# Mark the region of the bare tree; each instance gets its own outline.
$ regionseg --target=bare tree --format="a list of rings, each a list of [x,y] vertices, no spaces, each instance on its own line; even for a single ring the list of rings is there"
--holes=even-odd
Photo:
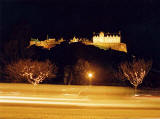
[[[73,66],[69,65],[68,65],[64,67],[64,84],[66,85],[70,85],[73,79],[72,77],[74,76],[72,76],[74,72],[73,71]]]
[[[120,68],[123,75],[120,76],[128,78],[126,79],[129,80],[132,85],[134,85],[135,89],[135,93],[136,95],[136,90],[138,85],[141,84],[144,78],[148,73],[152,65],[152,62],[150,61],[146,61],[143,59],[137,59],[139,60],[134,59],[132,60],[134,61],[130,62],[127,61],[120,64]]]
[[[75,65],[74,68],[74,72],[78,79],[77,81],[81,84],[81,83],[84,84],[87,80],[85,79],[89,77],[88,76],[87,73],[90,72],[92,72],[91,63],[90,63],[87,61],[83,59],[79,59]]]
[[[35,85],[38,84],[44,80],[48,78],[52,78],[56,76],[55,74],[56,70],[56,66],[53,64],[48,60],[43,62],[37,61],[33,61],[29,59],[25,60],[20,60],[16,62],[10,64],[6,66],[5,73],[6,71],[7,77],[7,78],[11,79],[15,79],[15,82],[21,82],[23,79],[29,81],[27,82],[31,83]]]

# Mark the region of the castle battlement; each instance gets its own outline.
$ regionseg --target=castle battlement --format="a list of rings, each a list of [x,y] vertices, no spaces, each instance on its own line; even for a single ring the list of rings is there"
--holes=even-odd
[[[94,35],[93,38],[93,43],[121,43],[121,35],[119,34],[113,34],[107,33],[105,34],[104,32],[100,32],[99,35]]]

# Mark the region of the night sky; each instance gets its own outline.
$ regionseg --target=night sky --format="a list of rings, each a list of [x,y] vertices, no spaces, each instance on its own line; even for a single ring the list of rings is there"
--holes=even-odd
[[[63,37],[67,39],[71,38],[75,35],[79,37],[86,37],[91,38],[94,32],[98,32],[102,31],[111,33],[121,31],[122,33],[122,42],[128,43],[127,44],[129,52],[134,54],[154,56],[155,57],[159,57],[160,48],[159,43],[160,45],[160,2],[152,0],[5,0],[0,2],[0,23],[1,39],[1,43],[7,39],[11,39],[11,34],[16,34],[16,28],[20,26],[20,28],[27,27],[27,32],[30,32],[32,37],[37,37],[43,41],[48,33],[50,37]]]

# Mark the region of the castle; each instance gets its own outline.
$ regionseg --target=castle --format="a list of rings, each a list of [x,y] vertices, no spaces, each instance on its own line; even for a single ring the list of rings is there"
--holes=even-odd
[[[99,35],[97,35],[93,36],[93,43],[120,43],[121,41],[121,34],[120,33],[118,34],[109,34],[111,33],[104,34],[104,32],[100,32]]]
[[[69,43],[72,44],[70,43],[80,42],[84,43],[86,45],[94,45],[94,46],[99,48],[102,49],[106,50],[108,49],[119,50],[117,51],[127,52],[127,48],[125,43],[121,43],[121,33],[119,32],[118,34],[114,34],[101,32],[98,34],[94,34],[92,40],[93,41],[89,41],[89,40],[85,38],[79,38],[81,39],[74,37],[73,36],[73,40],[72,38]],[[34,45],[43,47],[44,48],[50,49],[51,48],[58,44],[59,44],[64,41],[62,37],[60,40],[56,41],[56,39],[54,38],[48,38],[48,37],[47,35],[47,40],[41,41],[40,41],[37,39],[35,39],[31,38],[30,45],[30,46]]]
[[[99,34],[94,35],[92,40],[93,40],[92,46],[93,45],[100,48],[101,49],[106,49],[104,50],[108,49],[119,50],[117,51],[127,52],[127,48],[125,43],[121,43],[121,34],[120,32],[117,34],[106,33],[106,35],[104,32],[100,32]]]

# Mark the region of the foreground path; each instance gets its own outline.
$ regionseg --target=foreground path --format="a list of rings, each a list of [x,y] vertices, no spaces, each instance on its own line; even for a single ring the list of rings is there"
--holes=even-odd
[[[85,86],[70,86],[48,85],[39,85],[35,87],[31,85],[27,84],[0,84],[0,119],[149,119],[151,118],[156,119],[160,119],[160,98],[157,96],[143,96],[135,97],[132,90],[128,88],[115,87]]]

